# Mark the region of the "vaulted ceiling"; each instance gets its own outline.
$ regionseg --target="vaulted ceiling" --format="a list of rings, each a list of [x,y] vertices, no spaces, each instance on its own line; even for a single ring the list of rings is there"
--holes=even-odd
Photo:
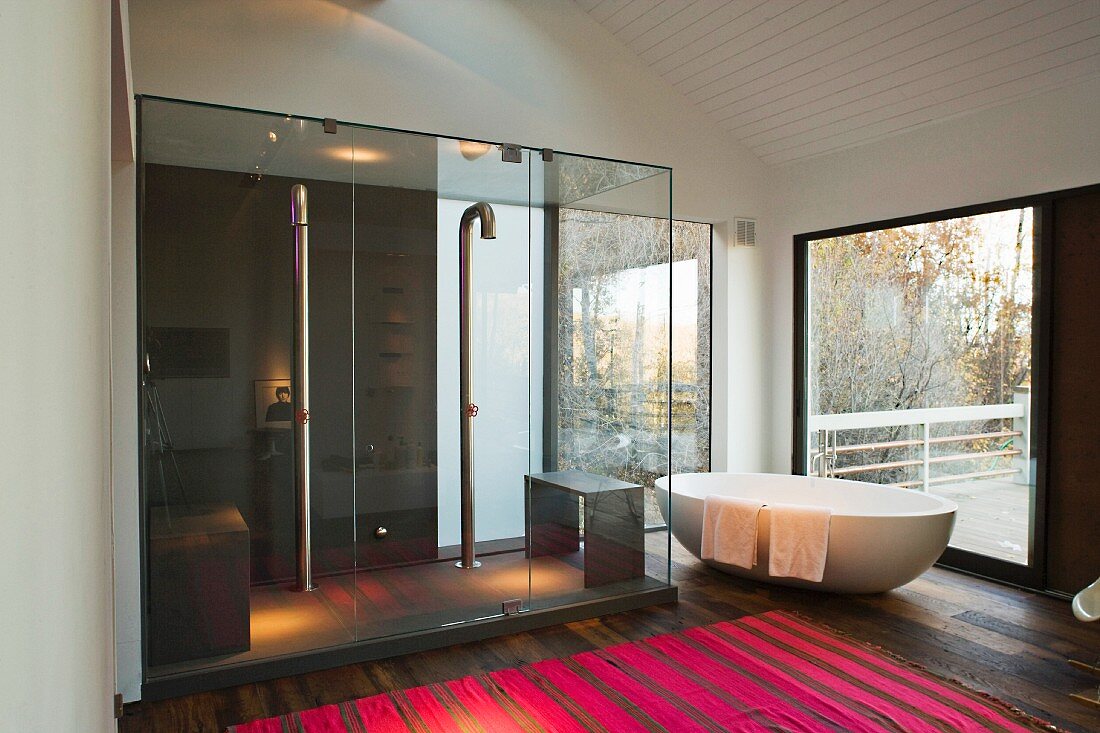
[[[1058,88],[1100,74],[1100,0],[575,0],[579,5],[668,82],[766,162],[779,164],[861,144],[918,126]]]

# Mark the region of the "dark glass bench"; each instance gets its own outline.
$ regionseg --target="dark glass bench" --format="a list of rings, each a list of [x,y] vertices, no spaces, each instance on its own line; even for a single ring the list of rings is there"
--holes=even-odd
[[[583,504],[584,586],[589,588],[645,576],[644,515],[644,495],[642,486],[587,472],[570,470],[527,475],[525,479],[527,496],[528,557],[575,553],[580,550],[582,535],[581,515]]]

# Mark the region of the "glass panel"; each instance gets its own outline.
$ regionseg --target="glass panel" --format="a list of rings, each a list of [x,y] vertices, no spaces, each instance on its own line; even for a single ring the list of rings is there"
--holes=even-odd
[[[395,148],[392,133],[355,129],[356,207],[356,409],[362,466],[355,475],[360,511],[360,568],[355,578],[359,597],[358,636],[362,639],[420,630],[501,614],[506,600],[528,608],[528,563],[524,550],[523,478],[529,463],[528,407],[530,391],[529,153],[523,150],[521,162],[504,162],[498,146],[406,134]],[[460,377],[462,292],[460,288],[459,229],[465,210],[479,202],[490,205],[496,226],[495,239],[482,238],[484,222],[473,220],[469,247],[472,281],[468,295],[472,396],[477,418],[465,418],[460,407]],[[461,422],[468,419],[472,427],[473,544],[468,548],[479,567],[456,568],[463,555]]]
[[[1035,475],[1029,451],[1033,271],[1032,209],[1018,209],[810,241],[808,471],[937,493],[960,504],[951,546],[1017,564],[1029,565]],[[858,413],[857,427],[849,414],[844,430],[835,428],[833,415]]]
[[[349,594],[354,563],[354,492],[340,457],[351,455],[353,438],[351,346],[352,166],[339,152],[352,144],[349,130],[325,135],[319,121],[152,100],[142,101],[142,180],[141,263],[143,348],[150,367],[143,381],[143,496],[145,501],[148,676],[233,664],[353,641],[355,598]],[[291,221],[291,187],[304,184],[308,198],[310,412],[312,572],[317,591],[294,592],[298,576],[294,412],[302,382],[294,373],[296,240]]]
[[[356,187],[354,267],[355,289],[355,366],[356,464],[353,472],[357,502],[358,571],[356,575],[357,638],[383,635],[383,629],[407,630],[400,621],[416,614],[416,597],[405,599],[385,586],[399,586],[417,564],[436,560],[437,471],[436,466],[436,248],[436,141],[434,137],[352,128]]]
[[[532,546],[532,602],[537,606],[658,587],[668,582],[668,536],[654,489],[654,480],[669,473],[671,344],[673,330],[669,171],[665,169],[559,154],[549,163],[536,165],[535,179],[544,183],[538,194],[545,219],[545,303],[544,406],[542,471],[529,480],[530,541]]]
[[[710,471],[711,399],[711,262],[712,226],[704,223],[672,220],[673,263],[672,268],[672,403],[671,407],[672,443],[672,462],[675,473]]]

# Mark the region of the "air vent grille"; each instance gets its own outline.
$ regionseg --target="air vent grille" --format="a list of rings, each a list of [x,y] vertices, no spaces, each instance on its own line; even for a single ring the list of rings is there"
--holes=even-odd
[[[756,220],[752,219],[738,218],[735,221],[735,246],[752,247],[756,245]]]

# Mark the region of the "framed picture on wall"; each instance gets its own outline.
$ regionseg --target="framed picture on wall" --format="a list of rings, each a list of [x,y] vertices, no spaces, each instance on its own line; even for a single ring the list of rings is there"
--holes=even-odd
[[[254,387],[256,418],[256,429],[291,429],[293,421],[293,409],[291,395],[291,379],[268,379],[266,380],[254,380]]]
[[[145,349],[149,356],[150,376],[155,379],[176,378],[230,378],[230,332],[228,328],[162,327],[151,326],[146,330]]]

